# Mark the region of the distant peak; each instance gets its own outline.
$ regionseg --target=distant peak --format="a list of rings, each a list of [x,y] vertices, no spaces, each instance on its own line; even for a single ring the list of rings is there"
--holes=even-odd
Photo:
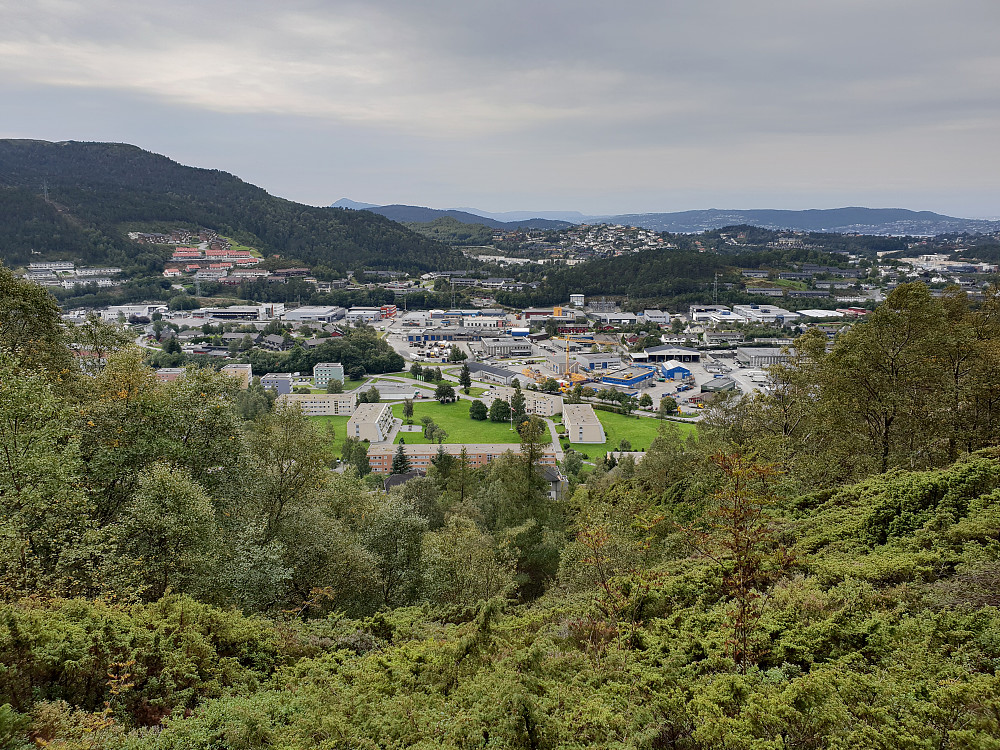
[[[363,210],[378,207],[379,204],[373,204],[354,201],[348,198],[342,198],[329,207],[340,208],[344,208],[356,210]]]

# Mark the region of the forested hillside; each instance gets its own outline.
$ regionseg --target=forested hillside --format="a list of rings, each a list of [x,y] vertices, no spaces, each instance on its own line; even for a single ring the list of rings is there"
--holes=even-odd
[[[311,207],[278,198],[225,172],[183,166],[167,158],[124,144],[0,140],[0,212],[14,220],[0,223],[0,256],[10,265],[28,261],[31,249],[43,251],[47,256],[130,266],[147,251],[128,241],[124,234],[130,224],[167,222],[206,227],[260,248],[266,253],[276,253],[311,264],[320,263],[341,270],[366,267],[411,270],[450,268],[462,256],[450,249],[373,213]]]
[[[1000,461],[995,386],[1000,360],[1000,302],[994,293],[976,310],[959,294],[934,300],[923,285],[901,285],[875,313],[832,344],[805,336],[773,394],[720,402],[690,441],[665,424],[642,460],[587,467],[571,454],[564,467],[572,482],[568,496],[553,502],[533,464],[539,425],[528,419],[520,428],[523,449],[476,471],[461,459],[438,458],[428,475],[386,492],[360,461],[333,473],[331,447],[342,442],[293,409],[271,409],[258,390],[206,369],[160,385],[122,334],[97,322],[65,329],[49,296],[0,268],[0,746],[154,750],[292,748],[995,748],[1000,734]]]

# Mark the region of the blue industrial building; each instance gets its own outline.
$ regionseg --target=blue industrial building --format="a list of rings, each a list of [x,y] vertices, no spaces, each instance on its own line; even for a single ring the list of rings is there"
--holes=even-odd
[[[650,367],[638,367],[635,366],[616,370],[608,373],[601,377],[601,383],[614,386],[621,388],[638,388],[643,383],[651,380],[655,378],[657,373],[656,368]]]
[[[670,360],[661,364],[661,371],[664,378],[672,380],[685,380],[691,377],[691,371],[682,364],[676,360]]]

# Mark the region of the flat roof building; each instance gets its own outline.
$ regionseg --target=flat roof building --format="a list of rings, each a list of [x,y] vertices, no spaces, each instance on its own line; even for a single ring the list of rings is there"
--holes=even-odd
[[[736,349],[736,360],[745,366],[752,367],[761,367],[771,365],[784,363],[789,361],[789,355],[783,352],[782,348],[774,347],[741,347]]]
[[[514,378],[518,378],[518,374],[508,369],[484,363],[472,362],[468,362],[467,364],[472,377],[478,380],[495,383],[506,386],[511,384]]]
[[[695,362],[700,362],[700,352],[696,349],[694,349],[672,345],[663,345],[644,349],[649,362],[663,362],[674,360],[684,363]]]
[[[484,352],[490,356],[530,356],[533,350],[531,342],[522,338],[512,338],[486,338],[482,339],[482,347]]]
[[[187,371],[186,368],[161,368],[154,371],[154,376],[157,381],[163,383],[171,382],[184,377]]]
[[[261,385],[266,389],[275,390],[279,395],[286,394],[290,394],[292,390],[292,376],[288,373],[269,373],[261,377]]]
[[[330,323],[344,318],[346,314],[345,308],[337,306],[303,306],[284,312],[283,319],[290,322],[317,322]]]
[[[251,364],[230,364],[223,366],[220,370],[221,373],[235,377],[239,380],[241,389],[246,390],[252,381],[253,375]]]
[[[344,369],[342,363],[317,363],[313,369],[313,380],[315,387],[322,388],[326,388],[331,380],[339,380],[343,383],[345,379],[344,374]]]
[[[393,426],[393,417],[390,404],[381,403],[363,403],[357,405],[352,416],[347,425],[347,436],[360,440],[367,440],[372,443],[383,442],[389,439]]]
[[[297,404],[302,408],[303,413],[309,416],[345,416],[354,414],[356,403],[356,394],[352,393],[332,394],[299,394],[292,393],[280,395],[275,403],[288,405]]]
[[[656,367],[633,366],[619,369],[604,374],[601,378],[602,383],[622,388],[639,388],[643,383],[650,382],[656,377]]]
[[[606,442],[606,437],[603,427],[590,404],[564,404],[563,411],[563,422],[566,429],[566,434],[571,443],[581,443],[600,444]]]

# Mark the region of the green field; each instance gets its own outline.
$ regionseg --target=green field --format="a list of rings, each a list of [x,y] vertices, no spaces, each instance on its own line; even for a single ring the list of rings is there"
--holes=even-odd
[[[347,434],[347,424],[350,418],[347,416],[314,416],[309,418],[311,421],[322,429],[332,427],[334,431],[333,446],[337,458],[340,458],[340,449]]]
[[[452,443],[519,443],[520,439],[517,433],[511,430],[509,423],[480,422],[468,418],[470,401],[460,401],[449,404],[441,404],[435,401],[425,402],[419,401],[414,404],[414,424],[419,425],[421,416],[429,416],[448,433],[447,442]],[[426,444],[430,442],[420,433],[401,433],[397,435],[395,442],[398,443],[401,435],[409,444]],[[402,420],[402,404],[393,405],[393,415]],[[543,442],[550,443],[551,437],[546,429]]]
[[[661,421],[657,419],[629,416],[596,410],[594,411],[603,425],[607,439],[604,444],[570,444],[572,449],[587,456],[592,459],[601,458],[609,451],[617,450],[621,440],[626,438],[630,441],[633,451],[645,451],[657,436]],[[676,427],[682,436],[687,436],[695,432],[697,425],[672,422],[667,425]]]

